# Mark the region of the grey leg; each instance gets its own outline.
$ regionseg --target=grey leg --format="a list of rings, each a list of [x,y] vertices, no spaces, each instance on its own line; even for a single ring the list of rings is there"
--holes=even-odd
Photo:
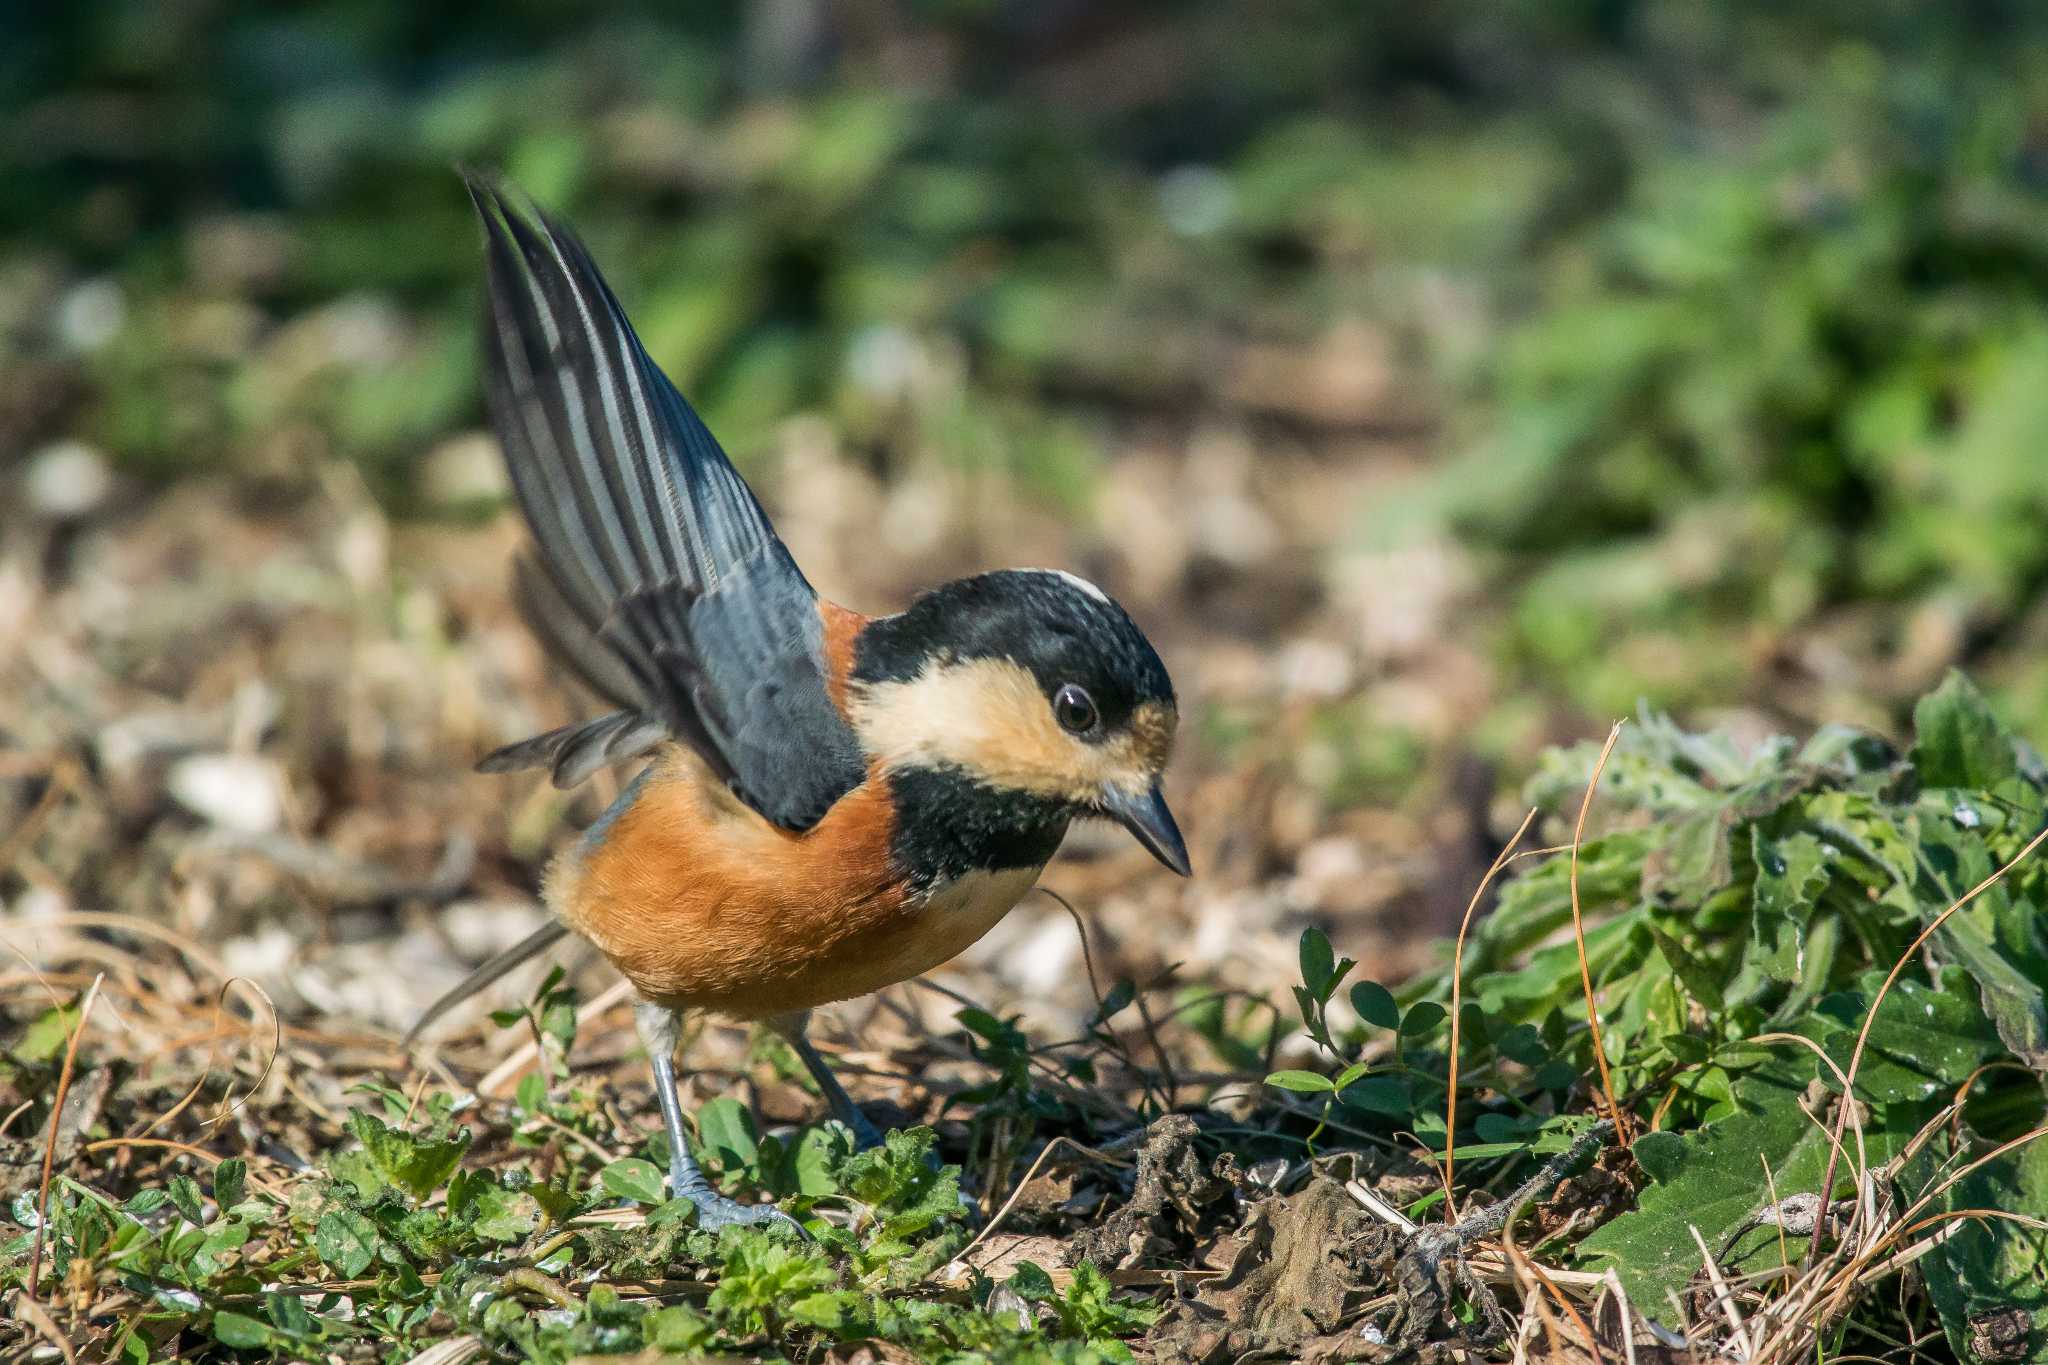
[[[852,1131],[861,1150],[882,1146],[883,1135],[851,1099],[834,1075],[824,1058],[809,1041],[807,1032],[810,1012],[806,1010],[771,1017],[766,1021],[795,1051],[822,1092],[834,1116]]]
[[[696,1207],[699,1226],[711,1231],[727,1225],[782,1222],[802,1233],[800,1225],[772,1205],[743,1205],[713,1190],[690,1151],[677,1094],[673,1055],[679,1035],[679,1017],[673,1010],[644,1001],[636,1006],[635,1020],[640,1037],[648,1052],[670,1151],[670,1195],[688,1198]]]

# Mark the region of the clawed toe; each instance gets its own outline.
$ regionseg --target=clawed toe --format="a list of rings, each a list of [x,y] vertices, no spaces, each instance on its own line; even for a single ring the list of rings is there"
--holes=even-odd
[[[728,1226],[782,1225],[801,1238],[809,1239],[809,1234],[793,1217],[771,1204],[743,1204],[719,1194],[708,1192],[688,1195],[695,1207],[698,1227],[707,1231],[715,1231]]]

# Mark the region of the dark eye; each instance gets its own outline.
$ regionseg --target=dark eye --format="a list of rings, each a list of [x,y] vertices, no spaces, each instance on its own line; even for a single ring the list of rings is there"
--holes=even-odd
[[[1062,686],[1054,696],[1053,707],[1057,720],[1067,731],[1078,734],[1093,728],[1097,724],[1098,715],[1095,705],[1087,692],[1076,684],[1067,684]]]

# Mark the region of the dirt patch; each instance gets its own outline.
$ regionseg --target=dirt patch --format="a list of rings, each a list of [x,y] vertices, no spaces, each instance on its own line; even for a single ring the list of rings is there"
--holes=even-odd
[[[1400,1247],[1391,1230],[1373,1221],[1334,1179],[1319,1177],[1297,1194],[1260,1201],[1245,1222],[1234,1263],[1193,1298],[1175,1305],[1155,1326],[1149,1340],[1160,1361],[1191,1365],[1254,1357],[1314,1361],[1356,1358],[1372,1352],[1371,1343],[1359,1336],[1360,1323],[1378,1285],[1384,1285]]]
[[[1137,1149],[1134,1183],[1129,1200],[1091,1229],[1086,1229],[1068,1243],[1064,1259],[1069,1266],[1088,1259],[1104,1270],[1126,1269],[1181,1255],[1206,1228],[1234,1211],[1234,1196],[1244,1179],[1230,1153],[1206,1162],[1196,1145],[1200,1127],[1186,1115],[1167,1115],[1151,1124]]]

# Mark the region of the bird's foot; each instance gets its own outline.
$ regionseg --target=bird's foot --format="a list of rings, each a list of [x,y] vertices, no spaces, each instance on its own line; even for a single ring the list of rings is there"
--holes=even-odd
[[[809,1234],[794,1218],[772,1204],[743,1204],[713,1191],[685,1192],[695,1207],[697,1224],[700,1229],[714,1232],[727,1226],[783,1226],[800,1238],[808,1239]]]

